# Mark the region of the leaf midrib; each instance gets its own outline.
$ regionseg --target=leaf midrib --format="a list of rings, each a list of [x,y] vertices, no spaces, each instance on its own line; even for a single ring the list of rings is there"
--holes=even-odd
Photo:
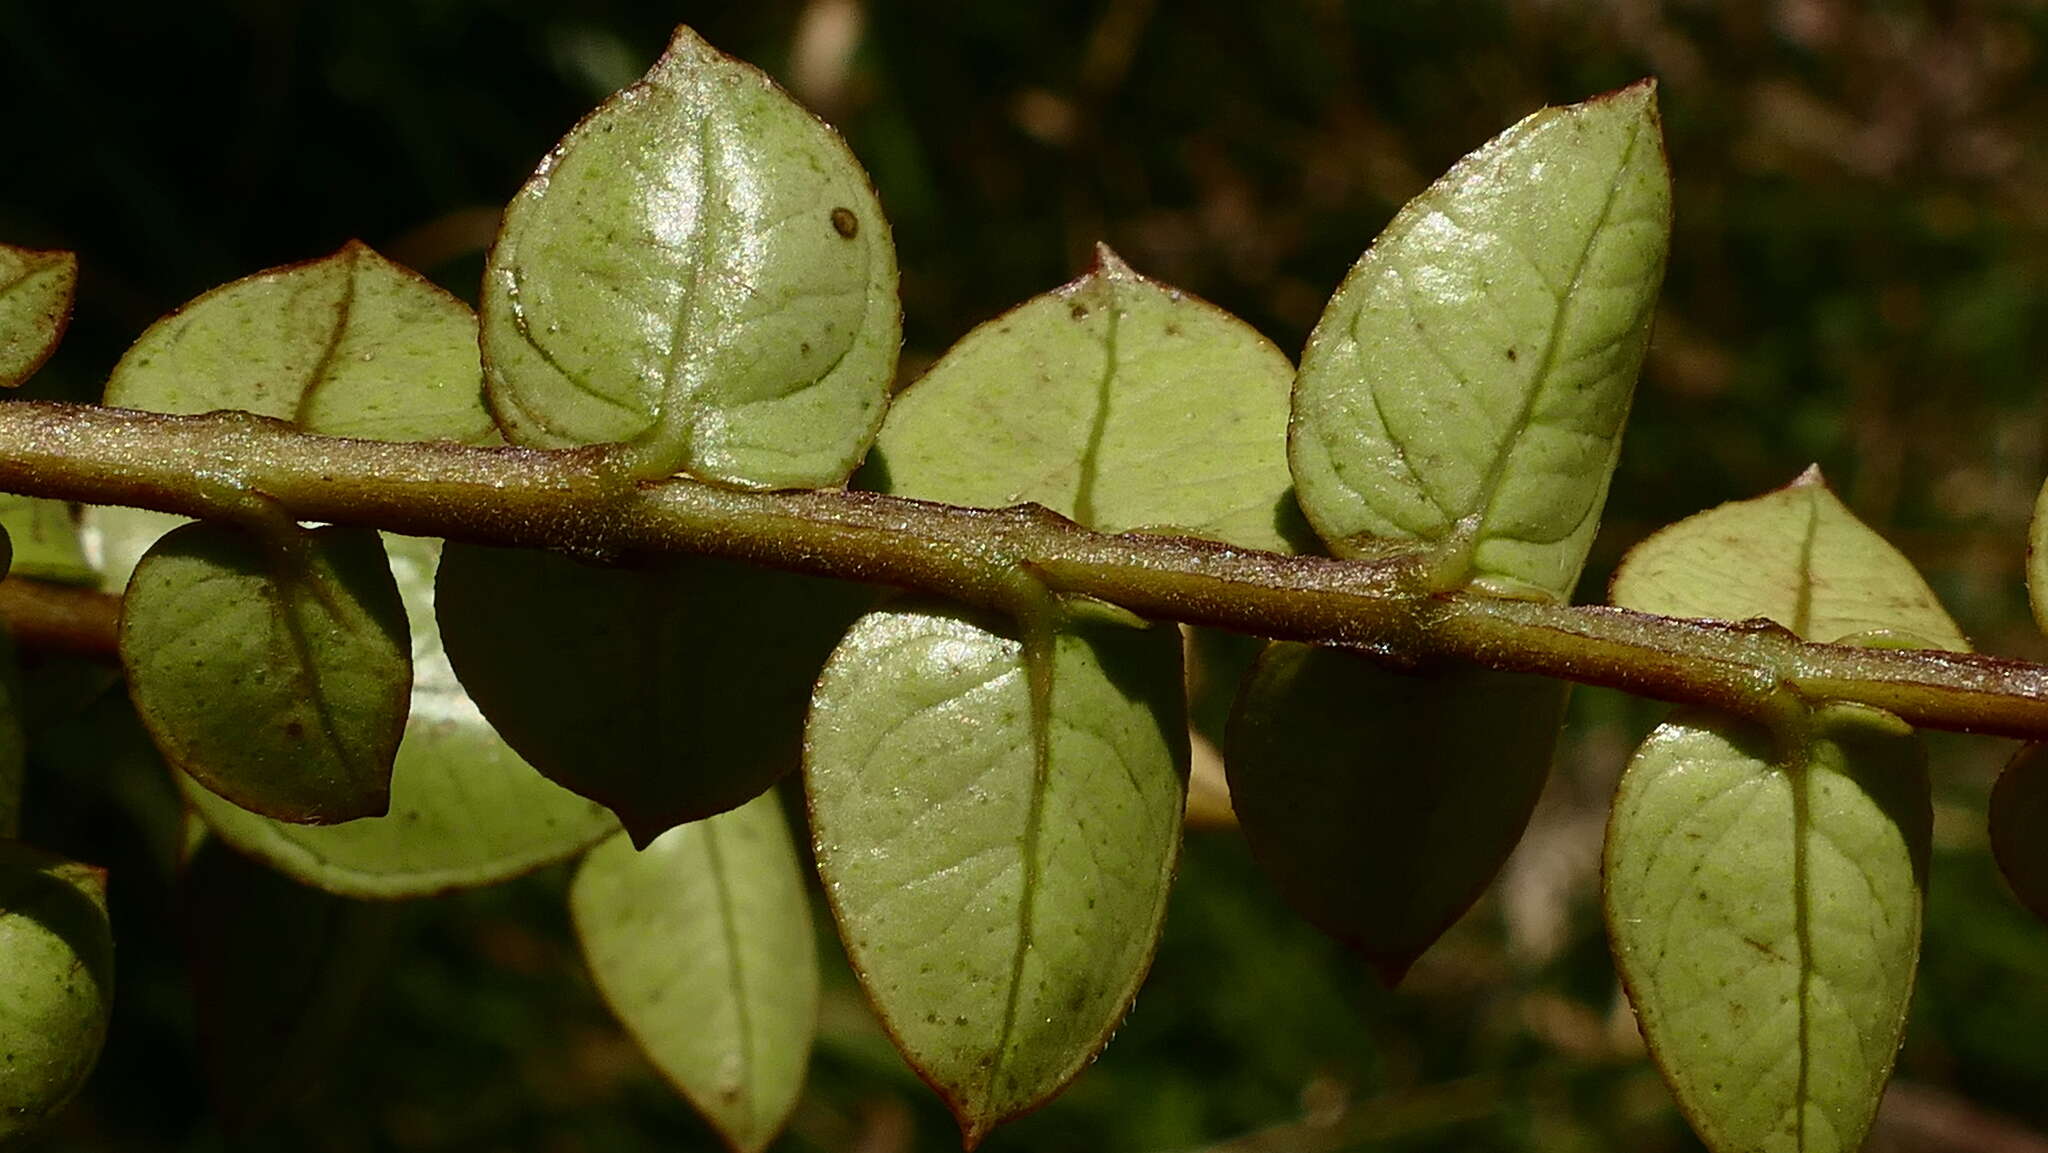
[[[1012,956],[1003,1018],[984,1090],[984,1103],[995,1104],[997,1083],[1005,1067],[1018,1016],[1025,963],[1032,946],[1035,924],[1035,906],[1040,879],[1038,856],[1050,770],[1050,731],[1057,634],[1044,613],[1023,622],[1022,654],[1030,695],[1033,775],[1020,847],[1021,888],[1019,893],[1017,942]]]
[[[1531,378],[1531,386],[1523,392],[1518,409],[1489,466],[1478,492],[1479,519],[1473,530],[1474,546],[1484,539],[1502,488],[1509,459],[1529,427],[1538,400],[1547,392],[1550,376],[1555,366],[1566,324],[1592,252],[1609,221],[1642,133],[1641,121],[1634,121],[1614,174],[1610,179],[1601,209],[1587,236],[1557,301],[1543,350]]]
[[[1121,309],[1115,282],[1104,276],[1107,318],[1103,342],[1105,354],[1104,368],[1098,380],[1096,402],[1089,434],[1083,447],[1079,465],[1079,476],[1074,505],[1074,520],[1085,527],[1097,529],[1094,495],[1100,469],[1100,458],[1111,409],[1113,388],[1118,369],[1119,355],[1118,343]]]

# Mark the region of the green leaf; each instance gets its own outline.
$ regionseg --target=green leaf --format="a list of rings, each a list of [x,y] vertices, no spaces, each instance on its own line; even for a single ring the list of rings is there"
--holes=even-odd
[[[410,627],[413,668],[411,705],[392,771],[389,813],[325,827],[286,823],[248,812],[183,778],[185,795],[209,826],[227,843],[302,882],[331,893],[360,898],[409,898],[499,882],[579,853],[618,828],[610,812],[547,781],[518,757],[491,728],[462,689],[443,651],[434,615],[434,578],[442,546],[436,541],[386,535],[385,542]]]
[[[1363,953],[1391,985],[1478,898],[1520,838],[1547,778],[1567,696],[1563,682],[1475,670],[1416,675],[1385,670],[1352,653],[1277,643],[1266,650],[1245,682],[1230,729],[1226,765],[1233,807],[1253,853],[1286,899],[1312,923]]]
[[[200,1050],[212,1088],[215,1106],[231,1135],[244,1132],[309,1097],[363,1018],[365,994],[389,950],[397,918],[392,907],[343,900],[293,883],[208,837],[197,847],[180,876],[179,891]]]
[[[0,841],[0,1039],[4,1039],[5,1060],[0,1062],[0,1145],[35,1129],[74,1095],[95,1065],[106,1031],[113,993],[112,943],[107,920],[104,873],[9,841]]]
[[[13,575],[38,580],[76,584],[96,584],[98,575],[85,558],[69,507],[61,501],[0,494],[0,530],[14,541]],[[0,565],[0,574],[10,571],[5,565]]]
[[[864,173],[839,137],[754,69],[711,48],[683,27],[645,77],[606,102],[566,136],[509,205],[485,274],[481,336],[492,404],[506,435],[519,444],[546,447],[642,439],[653,463],[713,480],[758,487],[817,487],[841,484],[863,454],[883,417],[900,337],[895,258],[888,227]]]
[[[30,250],[0,244],[0,387],[11,388],[19,386],[38,371],[57,347],[70,320],[78,272],[77,257],[71,252]]]
[[[1999,866],[2019,901],[2037,916],[2048,921],[2048,755],[2043,755],[2048,746],[2036,744],[2025,747],[2002,772],[1990,796],[1989,817],[1991,848]]]
[[[623,835],[603,843],[584,860],[570,893],[570,908],[594,981],[608,1004],[653,1063],[739,1153],[757,1153],[781,1131],[802,1088],[817,1020],[819,991],[814,939],[802,873],[779,803],[771,793],[725,814],[674,828],[638,852]]]
[[[388,441],[452,440],[476,444],[496,438],[491,419],[483,403],[474,319],[467,305],[353,240],[330,256],[265,271],[210,291],[153,324],[121,359],[104,390],[106,405],[177,414],[236,409],[284,420],[307,432]]]
[[[120,636],[121,657],[140,716],[169,763],[240,806],[278,819],[325,824],[381,814],[388,808],[390,771],[405,721],[412,677],[404,609],[378,537],[370,530],[326,528],[266,540],[226,525],[192,524],[173,531],[149,550],[129,582]]]
[[[1430,546],[1443,587],[1471,584],[1502,595],[1567,598],[1577,580],[1605,498],[1664,266],[1670,223],[1670,190],[1652,84],[1646,81],[1578,105],[1541,109],[1469,155],[1403,209],[1345,278],[1309,340],[1295,389],[1290,459],[1306,516],[1338,556],[1385,555]]]
[[[1163,526],[1256,549],[1293,552],[1301,536],[1284,449],[1292,365],[1284,354],[1245,323],[1217,307],[1136,274],[1105,246],[1099,246],[1094,270],[975,329],[953,346],[926,375],[894,399],[864,478],[894,494],[986,508],[1034,501],[1100,532]]]
[[[1614,605],[1667,616],[1735,620],[1768,618],[1808,640],[1901,643],[1896,633],[1919,639],[1918,646],[1968,651],[1969,644],[1910,562],[1854,516],[1830,490],[1817,468],[1810,468],[1788,486],[1754,499],[1729,503],[1663,528],[1629,551],[1613,578],[1610,593]],[[1869,636],[1877,632],[1895,634],[1890,638]]]
[[[1855,1150],[1869,1128],[1900,1041],[1917,963],[1931,814],[1923,751],[1903,722],[1873,710],[1838,705],[1815,714],[1811,741],[1789,751],[1762,729],[1711,716],[1683,715],[1656,730],[1627,767],[1615,801],[1604,860],[1605,907],[1614,954],[1652,1053],[1698,1134],[1717,1153],[1763,1150]]]
[[[449,545],[438,577],[439,619],[449,658],[465,689],[511,747],[552,781],[611,808],[642,846],[674,825],[732,809],[763,792],[800,762],[800,734],[811,685],[840,634],[873,601],[871,592],[855,584],[785,574],[709,558],[673,558],[630,569],[597,568],[545,552]]]
[[[971,1147],[995,1125],[1050,1098],[1100,1050],[1130,1005],[1155,948],[1179,844],[1188,756],[1178,630],[1079,621],[1028,646],[1011,634],[939,609],[871,613],[852,629],[821,676],[806,734],[806,776],[818,862],[851,959],[898,1047],[952,1107]]]

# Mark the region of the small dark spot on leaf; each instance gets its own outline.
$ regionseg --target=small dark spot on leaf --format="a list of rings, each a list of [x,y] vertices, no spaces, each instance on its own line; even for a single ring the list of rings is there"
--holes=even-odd
[[[833,208],[830,217],[832,226],[843,238],[852,239],[857,236],[859,229],[859,219],[853,211],[844,207]]]
[[[1079,302],[1074,302],[1070,304],[1070,316],[1075,320],[1081,320],[1086,318],[1089,312],[1088,308],[1083,304]]]
[[[1506,359],[1512,362],[1518,360],[1518,351],[1512,346],[1504,350]]]
[[[302,723],[296,720],[287,721],[284,727],[286,735],[294,740],[302,739],[304,735],[304,729]]]

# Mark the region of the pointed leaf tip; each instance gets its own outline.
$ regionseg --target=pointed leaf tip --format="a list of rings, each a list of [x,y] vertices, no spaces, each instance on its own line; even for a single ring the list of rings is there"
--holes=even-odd
[[[1446,579],[1493,593],[1563,600],[1576,584],[1604,504],[1664,268],[1670,229],[1670,180],[1646,86],[1581,103],[1536,111],[1464,158],[1401,210],[1353,267],[1321,316],[1302,357],[1293,398],[1288,452],[1303,511],[1333,552],[1347,557],[1430,550]]]
[[[1788,485],[1750,500],[1731,502],[1660,529],[1626,553],[1610,584],[1610,601],[1621,607],[1669,616],[1727,620],[1770,619],[1805,639],[1819,642],[1878,641],[1907,634],[1936,647],[1967,652],[1969,643],[1909,561],[1847,508],[1826,484],[1817,467],[1808,469]]]
[[[842,484],[869,446],[886,406],[901,335],[895,254],[887,221],[865,173],[842,139],[756,69],[717,51],[685,26],[646,75],[587,116],[547,155],[508,206],[487,262],[481,305],[481,344],[491,405],[509,440],[536,448],[633,441],[640,466],[750,487],[814,488]]]

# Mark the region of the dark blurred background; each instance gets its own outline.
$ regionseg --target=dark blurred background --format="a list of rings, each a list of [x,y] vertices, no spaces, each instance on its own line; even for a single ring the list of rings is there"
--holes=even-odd
[[[844,131],[876,180],[902,255],[907,380],[973,324],[1076,273],[1099,238],[1146,272],[1211,298],[1297,351],[1329,291],[1395,209],[1458,156],[1531,110],[1657,75],[1676,186],[1677,227],[1663,301],[1605,525],[1580,599],[1596,601],[1621,550],[1667,520],[1780,485],[1817,461],[1853,508],[1917,561],[1982,649],[2042,659],[2048,648],[2026,617],[2021,574],[2026,519],[2048,463],[2048,5],[2036,2],[1498,2],[781,0],[717,4],[511,0],[196,0],[175,4],[0,0],[0,239],[78,250],[85,268],[72,336],[30,392],[91,399],[127,342],[155,317],[214,284],[361,238],[471,298],[498,207],[563,130],[652,61],[675,22],[765,69]],[[988,1142],[1003,1151],[1692,1150],[1618,998],[1597,915],[1597,854],[1606,801],[1622,762],[1659,710],[1609,694],[1582,691],[1551,793],[1501,883],[1393,994],[1280,907],[1229,830],[1192,833],[1159,960],[1126,1026],[1098,1065],[1052,1106]],[[223,1091],[261,1095],[272,1119],[226,1138],[196,1056],[169,870],[112,768],[43,784],[56,846],[114,866],[121,999],[106,1062],[48,1149],[712,1150],[716,1143],[610,1022],[582,974],[561,907],[562,869],[487,892],[369,913],[388,924],[351,1040],[291,1076]],[[1936,739],[1937,847],[1915,1016],[1872,1150],[2048,1151],[2048,932],[2010,902],[1984,849],[1983,798],[2008,745]],[[884,1153],[957,1148],[952,1123],[890,1050],[827,938],[827,996],[811,1088],[779,1150]]]

